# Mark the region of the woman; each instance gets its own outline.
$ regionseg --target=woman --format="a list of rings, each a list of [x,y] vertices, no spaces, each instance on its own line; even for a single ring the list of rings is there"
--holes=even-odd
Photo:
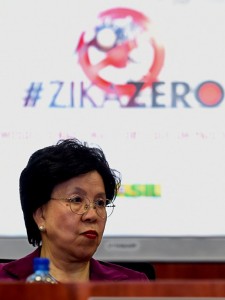
[[[50,259],[50,274],[59,282],[69,282],[95,280],[148,280],[147,276],[143,273],[110,263],[106,263],[95,260],[93,256],[101,242],[107,218],[112,213],[117,192],[120,186],[120,177],[118,172],[110,168],[104,154],[100,148],[90,147],[76,139],[60,140],[56,145],[50,146],[36,151],[30,158],[20,177],[20,197],[29,243],[38,247],[34,252],[25,257],[0,266],[0,279],[17,280],[25,280],[33,271],[33,257],[46,257]]]

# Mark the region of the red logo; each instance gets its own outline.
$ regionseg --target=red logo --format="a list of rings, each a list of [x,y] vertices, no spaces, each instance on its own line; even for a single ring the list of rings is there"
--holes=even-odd
[[[115,94],[119,96],[125,95],[130,97],[135,94],[137,88],[134,83],[141,83],[141,90],[152,86],[152,83],[157,81],[158,75],[164,63],[164,49],[157,41],[154,35],[153,25],[145,15],[137,11],[126,8],[113,8],[99,14],[97,25],[91,30],[92,34],[88,32],[83,32],[80,37],[76,51],[78,55],[78,61],[84,72],[91,82],[108,94]]]

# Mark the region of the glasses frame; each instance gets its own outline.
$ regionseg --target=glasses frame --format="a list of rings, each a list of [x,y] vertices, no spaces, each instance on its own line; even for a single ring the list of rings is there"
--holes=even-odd
[[[105,205],[105,210],[106,216],[104,217],[103,217],[99,214],[98,209],[95,202],[97,201],[90,201],[88,197],[79,194],[75,194],[70,197],[66,198],[59,198],[51,197],[50,200],[52,200],[65,201],[69,203],[70,209],[72,213],[79,215],[83,215],[88,212],[91,207],[96,210],[96,212],[99,217],[103,219],[106,219],[111,216],[113,212],[115,207],[116,207],[112,200],[108,199],[105,200],[109,202],[109,204]],[[72,203],[73,199],[77,196],[87,199],[89,204],[85,203],[85,206],[84,206],[86,210],[85,212],[81,213],[74,212],[71,207],[72,205]],[[107,211],[106,209],[107,207],[111,207],[112,208],[112,212],[108,215],[107,216]]]

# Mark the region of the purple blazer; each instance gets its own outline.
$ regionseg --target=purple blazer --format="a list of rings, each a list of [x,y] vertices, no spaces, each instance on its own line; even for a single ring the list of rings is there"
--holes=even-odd
[[[90,262],[90,280],[95,281],[101,280],[102,281],[121,281],[128,280],[149,281],[148,277],[144,273],[132,270],[112,263],[104,262],[99,261],[92,258]],[[11,262],[5,263],[0,264],[0,280],[9,281],[25,281],[28,276],[33,273],[33,259],[40,256],[40,248],[37,248],[35,251],[24,257]]]

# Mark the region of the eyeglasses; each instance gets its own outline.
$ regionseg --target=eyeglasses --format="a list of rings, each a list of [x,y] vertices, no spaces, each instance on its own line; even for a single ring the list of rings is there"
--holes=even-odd
[[[72,212],[76,214],[81,215],[85,214],[91,207],[96,210],[97,215],[103,219],[105,219],[110,216],[113,212],[115,206],[112,201],[103,197],[98,198],[92,202],[85,196],[84,195],[74,194],[74,195],[68,198],[51,198],[51,200],[60,200],[64,201],[69,202],[70,208]]]

